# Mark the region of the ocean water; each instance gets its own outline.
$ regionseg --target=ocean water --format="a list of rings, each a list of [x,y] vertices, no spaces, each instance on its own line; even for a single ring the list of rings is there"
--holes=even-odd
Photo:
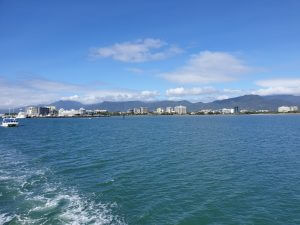
[[[0,224],[158,224],[200,225],[205,224],[272,224],[300,224],[300,115],[260,115],[258,116],[171,116],[117,117],[86,119],[77,118],[71,119],[26,119],[21,121],[22,126],[15,128],[0,128]]]

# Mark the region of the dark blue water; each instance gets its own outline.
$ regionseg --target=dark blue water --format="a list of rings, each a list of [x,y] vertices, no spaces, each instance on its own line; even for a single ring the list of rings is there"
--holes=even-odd
[[[124,119],[117,117],[90,119],[28,119],[20,121],[23,126],[16,128],[0,128],[0,224],[179,224],[183,225],[194,224],[300,224],[300,115],[273,116],[194,116],[128,117]]]

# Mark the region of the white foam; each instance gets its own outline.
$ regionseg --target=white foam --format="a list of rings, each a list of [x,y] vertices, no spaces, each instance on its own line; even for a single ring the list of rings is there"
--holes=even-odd
[[[64,212],[60,215],[61,220],[66,220],[67,223],[76,225],[79,224],[83,224],[92,223],[101,225],[102,224],[111,224],[114,220],[115,219],[111,212],[106,205],[102,204],[95,204],[94,202],[90,203],[82,199],[77,195],[72,195],[74,196],[70,196],[69,201],[70,201],[69,205],[65,208]]]
[[[0,181],[4,181],[12,179],[11,177],[7,176],[0,176]]]
[[[39,200],[42,206],[37,206],[29,211],[38,211],[40,212],[49,210],[49,209],[58,207],[59,203],[63,201],[67,204],[60,210],[59,219],[63,221],[66,224],[78,225],[81,224],[100,224],[98,225],[107,224],[126,224],[120,220],[117,216],[113,216],[112,212],[111,212],[110,208],[118,206],[115,203],[108,206],[104,204],[99,203],[97,204],[93,202],[89,202],[81,197],[73,191],[69,194],[63,194],[61,193],[52,198],[46,198],[41,196],[37,197],[36,195],[33,199],[35,200]]]
[[[92,201],[89,197],[79,194],[77,190],[67,187],[60,183],[47,183],[36,185],[35,183],[40,181],[40,179],[50,170],[44,169],[35,170],[31,166],[26,164],[26,159],[24,160],[22,156],[18,157],[21,160],[15,159],[15,154],[18,155],[16,151],[13,155],[11,152],[5,155],[3,163],[0,159],[0,163],[5,166],[0,169],[0,181],[4,181],[9,180],[9,187],[17,190],[16,194],[13,198],[18,198],[25,202],[28,208],[24,209],[24,211],[20,211],[15,215],[10,215],[6,213],[0,215],[0,225],[2,225],[13,220],[17,224],[38,224],[45,223],[49,214],[49,211],[56,211],[56,219],[58,219],[64,224],[78,225],[85,224],[95,224],[99,225],[110,224],[125,224],[122,220],[111,211],[118,205],[116,203],[110,204],[105,204]],[[34,218],[37,212],[42,216],[38,218]],[[113,178],[110,182],[114,182]]]
[[[0,225],[2,225],[12,220],[13,217],[6,214],[0,214]]]

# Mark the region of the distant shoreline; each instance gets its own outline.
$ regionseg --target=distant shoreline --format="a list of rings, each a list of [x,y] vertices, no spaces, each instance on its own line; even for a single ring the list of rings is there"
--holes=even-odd
[[[177,114],[169,115],[159,114],[161,115],[155,114],[133,115],[125,115],[127,114],[120,115],[116,115],[88,116],[76,116],[68,117],[70,116],[62,117],[55,116],[41,117],[31,117],[21,118],[24,119],[70,119],[74,118],[87,119],[98,118],[117,117],[158,117],[156,116],[163,117],[165,116],[170,117],[174,116],[176,117],[191,116],[195,117],[208,116],[272,116],[276,115],[280,116],[289,115],[300,115],[300,112],[296,112],[298,113],[256,113],[250,114],[252,113],[246,114],[199,114],[185,114],[181,115]]]

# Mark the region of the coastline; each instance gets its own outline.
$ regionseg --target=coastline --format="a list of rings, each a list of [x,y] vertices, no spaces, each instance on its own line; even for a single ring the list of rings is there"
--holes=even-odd
[[[34,117],[30,117],[22,118],[23,119],[67,119],[76,118],[87,119],[98,118],[117,117],[159,117],[163,116],[172,117],[183,117],[192,116],[196,117],[207,116],[275,116],[294,115],[300,115],[300,111],[296,113],[255,113],[235,114],[181,114],[183,115],[177,114],[153,114],[133,115],[123,114],[115,115],[117,114],[111,115],[104,115],[98,116],[100,115],[94,116],[63,116],[65,117],[59,116]]]

